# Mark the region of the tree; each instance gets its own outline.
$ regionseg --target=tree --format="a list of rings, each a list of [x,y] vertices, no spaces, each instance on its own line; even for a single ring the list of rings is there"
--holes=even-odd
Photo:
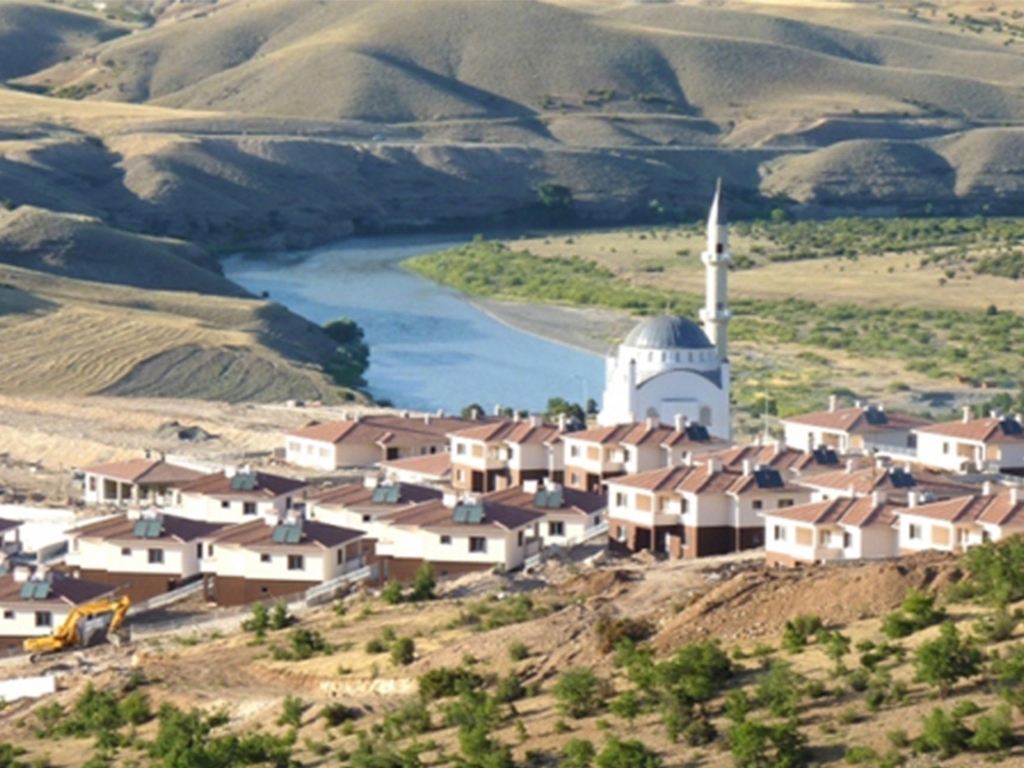
[[[586,425],[586,414],[583,408],[577,403],[571,403],[560,397],[553,397],[548,399],[546,413],[549,418],[555,418],[564,414],[568,419],[576,422],[582,425]]]
[[[792,719],[783,723],[771,725],[754,721],[744,720],[732,726],[727,732],[726,736],[728,745],[732,754],[735,768],[798,768],[807,764],[808,760],[807,739],[800,731],[796,720]]]
[[[932,712],[923,722],[923,732],[921,736],[914,740],[913,745],[918,752],[937,752],[941,759],[946,759],[966,750],[968,746],[971,733],[955,714],[948,714],[941,709],[935,708]]]
[[[567,186],[551,182],[543,182],[536,187],[537,201],[548,213],[552,219],[563,219],[571,217],[574,211],[574,200],[572,190]]]
[[[627,690],[609,704],[609,710],[617,716],[627,721],[632,729],[636,717],[640,714],[642,707],[642,700],[635,690]]]
[[[585,668],[572,668],[562,673],[552,688],[552,692],[558,703],[559,710],[565,715],[578,719],[592,715],[599,711],[603,704],[603,690],[605,686],[592,670]]]
[[[410,599],[415,602],[427,601],[435,597],[434,592],[436,581],[432,567],[429,562],[424,562],[417,570],[413,579]]]
[[[466,419],[473,418],[474,414],[478,417],[485,414],[484,408],[478,403],[473,402],[462,409],[460,414],[462,418]]]
[[[364,331],[355,321],[347,317],[343,317],[327,322],[324,326],[324,330],[329,337],[339,345],[343,346],[355,343],[361,343],[364,338]]]
[[[413,639],[408,637],[401,637],[394,641],[392,645],[390,654],[392,663],[396,666],[406,666],[412,663],[415,657],[415,645]]]
[[[381,598],[387,603],[391,605],[395,605],[401,602],[402,598],[402,588],[400,583],[394,579],[390,579],[381,592]]]
[[[285,697],[282,706],[282,712],[277,721],[277,725],[288,725],[297,728],[301,726],[302,715],[305,709],[305,705],[303,701],[300,697],[290,695]]]
[[[597,768],[661,768],[662,764],[661,757],[638,740],[634,739],[622,741],[611,737],[596,758]]]
[[[596,751],[591,741],[584,739],[574,738],[565,743],[561,751],[561,755],[560,768],[591,768],[596,754]]]
[[[939,637],[933,641],[922,643],[917,650],[915,660],[917,679],[937,688],[941,696],[946,696],[953,685],[962,678],[970,677],[979,674],[985,656],[970,639],[963,640],[952,621],[941,625]]]

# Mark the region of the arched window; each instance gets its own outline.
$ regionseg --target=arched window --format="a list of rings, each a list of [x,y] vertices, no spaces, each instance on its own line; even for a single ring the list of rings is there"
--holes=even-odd
[[[699,422],[702,426],[709,427],[712,425],[712,409],[708,406],[701,406],[699,413]]]

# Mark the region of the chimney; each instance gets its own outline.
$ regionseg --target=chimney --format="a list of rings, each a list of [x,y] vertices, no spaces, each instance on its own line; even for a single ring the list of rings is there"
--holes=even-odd
[[[377,474],[367,474],[364,478],[364,484],[363,482],[365,488],[376,488],[380,484],[380,480]]]
[[[1018,412],[1015,416],[1015,420],[1019,423],[1024,425],[1024,414]]]
[[[453,510],[459,501],[459,493],[456,491],[448,491],[443,494],[442,499],[443,506]]]
[[[875,468],[878,470],[884,470],[888,468],[889,460],[885,457],[875,457]]]
[[[883,490],[874,490],[871,496],[873,505],[877,506],[881,505],[885,503],[887,499],[887,493]]]
[[[352,414],[352,420],[357,423],[361,421],[361,414],[357,412],[356,412]]]
[[[849,474],[854,472],[855,468],[856,462],[854,458],[848,458],[846,462],[846,472]]]
[[[568,421],[567,414],[561,412],[558,416],[558,427],[559,431],[566,431],[568,425]]]
[[[744,477],[750,476],[752,474],[753,468],[751,460],[745,458],[742,463],[742,473]]]
[[[722,471],[722,461],[720,457],[715,456],[711,457],[708,457],[706,463],[708,474],[713,475]]]
[[[502,406],[500,403],[496,403],[494,407],[494,416],[499,418],[502,414]]]
[[[266,526],[273,528],[277,526],[281,521],[281,519],[277,512],[272,509],[270,511],[263,514],[263,519]]]
[[[917,492],[912,490],[908,492],[907,496],[908,508],[915,508],[918,504],[919,498]]]
[[[530,426],[535,428],[542,426],[543,422],[542,417],[538,415],[531,415],[529,420]]]
[[[829,412],[835,412],[838,407],[838,396],[834,394],[829,396]]]
[[[23,583],[29,580],[31,572],[27,566],[19,565],[14,567],[12,574],[13,581],[17,583]]]
[[[1010,496],[1010,502],[1011,506],[1015,506],[1019,503],[1020,499],[1020,490],[1018,486],[1011,486],[1009,494]]]
[[[224,474],[226,478],[232,478],[236,475],[237,469],[235,466],[229,466],[224,468]]]
[[[681,432],[685,429],[686,423],[685,416],[682,414],[676,414],[674,419],[675,427],[675,432]]]
[[[657,421],[652,417],[648,416],[645,421],[646,427],[648,431],[655,429],[657,425]]]
[[[991,419],[999,419],[1001,416],[1000,411],[996,409],[993,409],[988,412]]]
[[[783,453],[786,449],[786,444],[784,439],[778,439],[774,441],[774,455],[777,456]]]
[[[406,419],[410,418],[410,411],[404,409],[401,413],[402,418]]]
[[[982,496],[992,496],[993,487],[991,481],[985,481],[982,485]]]
[[[693,454],[690,450],[683,453],[681,458],[682,466],[691,467],[694,465],[693,459]]]
[[[430,425],[431,423],[431,416],[429,413],[425,413],[423,417],[424,423],[426,425]]]
[[[965,405],[962,409],[962,421],[965,423],[970,422],[972,418],[971,406]]]
[[[480,418],[480,410],[475,407],[471,409],[470,416],[471,420],[475,421]]]
[[[864,407],[864,402],[861,400],[855,400],[854,406],[858,409],[863,409]]]
[[[445,416],[445,411],[442,409],[438,409],[437,413],[436,414],[438,418],[444,418]]]
[[[518,411],[514,411],[513,414],[513,421],[514,423],[518,423],[521,419],[520,414]]]

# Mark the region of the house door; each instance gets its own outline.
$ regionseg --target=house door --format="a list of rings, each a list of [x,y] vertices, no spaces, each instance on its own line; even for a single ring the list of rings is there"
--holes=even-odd
[[[643,528],[635,528],[635,540],[634,551],[649,550],[652,548],[652,534],[651,530]]]

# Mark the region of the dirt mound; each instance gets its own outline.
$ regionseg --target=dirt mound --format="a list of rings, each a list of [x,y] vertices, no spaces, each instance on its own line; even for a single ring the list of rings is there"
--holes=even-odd
[[[217,435],[212,435],[201,427],[197,426],[186,426],[181,424],[175,420],[161,424],[155,433],[156,437],[167,440],[177,440],[191,442],[196,442],[214,439]]]
[[[960,577],[955,556],[930,551],[895,561],[857,566],[824,566],[803,570],[760,569],[741,573],[701,594],[662,627],[652,642],[657,651],[666,652],[688,642],[709,637],[719,638],[727,643],[777,635],[787,621],[799,614],[817,614],[829,625],[843,625],[854,620],[880,616],[898,607],[910,588],[938,592]]]

